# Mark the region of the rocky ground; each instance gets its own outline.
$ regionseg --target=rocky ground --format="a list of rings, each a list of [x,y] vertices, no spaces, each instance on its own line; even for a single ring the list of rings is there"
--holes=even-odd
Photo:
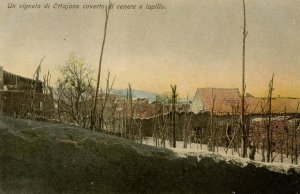
[[[168,149],[158,148],[133,142],[128,140],[79,128],[74,126],[52,123],[15,119],[7,117],[0,117],[0,193],[106,193],[233,193],[300,193],[300,166],[267,164],[207,153],[179,153]]]

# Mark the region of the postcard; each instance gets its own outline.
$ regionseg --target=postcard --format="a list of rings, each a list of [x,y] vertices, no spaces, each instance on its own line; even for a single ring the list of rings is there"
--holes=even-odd
[[[299,76],[300,64],[300,0],[292,0],[97,0],[1,0],[0,5],[0,193],[300,193],[300,168],[299,164],[300,146],[300,80]]]

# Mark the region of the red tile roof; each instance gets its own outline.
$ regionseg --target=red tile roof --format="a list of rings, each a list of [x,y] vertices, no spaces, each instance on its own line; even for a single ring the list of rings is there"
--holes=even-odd
[[[240,101],[240,97],[239,90],[236,88],[198,88],[197,90],[197,94],[195,95],[200,95],[206,109],[210,111],[214,110],[213,112],[218,114],[225,114],[229,113],[230,114],[232,113],[234,108],[239,106]],[[215,102],[214,100],[215,97]]]
[[[196,107],[193,111],[197,113],[203,111],[210,111],[214,108],[213,112],[217,114],[232,114],[235,108],[235,114],[239,114],[241,105],[241,99],[239,91],[237,88],[198,88],[194,99],[198,100],[198,103],[195,103]],[[284,98],[272,98],[272,113],[284,113],[286,110],[286,113],[296,113],[300,111],[300,105],[300,99],[294,98]],[[263,114],[268,112],[268,98],[259,98],[251,96],[247,96],[245,99],[245,114]],[[215,103],[213,100],[215,96]],[[202,110],[196,110],[200,108]]]

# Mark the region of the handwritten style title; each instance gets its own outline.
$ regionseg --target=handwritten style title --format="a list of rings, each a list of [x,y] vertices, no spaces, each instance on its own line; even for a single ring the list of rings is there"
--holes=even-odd
[[[67,10],[73,10],[84,9],[88,10],[105,9],[106,5],[107,4],[82,4],[84,5],[65,3],[48,3],[38,4],[40,3],[31,4],[23,3],[19,4],[11,2],[9,3],[8,4],[8,9],[21,9],[25,10],[40,9],[46,9]],[[152,4],[147,4],[149,3],[143,4],[138,4],[140,5],[134,4],[120,4],[110,3],[109,5],[109,9],[128,10],[136,10],[140,9],[155,10],[162,10],[166,9],[166,6],[160,3]]]

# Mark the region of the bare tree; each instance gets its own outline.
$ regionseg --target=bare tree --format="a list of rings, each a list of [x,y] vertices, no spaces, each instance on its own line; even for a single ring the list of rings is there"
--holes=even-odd
[[[31,117],[33,116],[34,108],[35,94],[33,93],[37,92],[38,84],[39,80],[39,76],[41,72],[41,67],[42,63],[46,56],[46,54],[40,61],[40,62],[34,74],[33,73],[33,78],[31,83],[30,96],[30,102],[29,113]]]
[[[176,115],[176,107],[177,97],[178,95],[176,89],[177,91],[177,87],[176,85],[172,86],[171,84],[172,94],[172,102],[171,100],[172,106],[172,118],[171,116],[172,122],[172,144],[173,148],[176,148],[176,117],[175,119]]]
[[[292,165],[293,163],[298,164],[298,146],[297,131],[298,131],[300,126],[296,121],[295,119],[298,112],[299,106],[299,102],[298,102],[296,114],[294,114],[293,123],[292,133],[291,137],[292,135],[291,144],[291,161]]]
[[[216,140],[215,134],[216,136],[215,119],[214,121],[215,117],[214,118],[215,105],[216,95],[213,94],[213,88],[212,91],[212,95],[213,97],[212,102],[212,106],[210,116],[210,137],[208,143],[208,147],[209,151],[213,151],[214,153],[215,149],[215,138]]]
[[[188,107],[184,107],[184,113],[183,128],[182,133],[183,131],[183,148],[187,148],[188,138],[189,140],[191,136],[190,129],[191,121],[192,117],[191,114],[188,114]],[[186,101],[188,104],[188,97],[187,95]]]
[[[43,76],[43,105],[42,110],[43,114],[43,118],[46,118],[46,105],[47,99],[51,99],[51,102],[53,102],[52,89],[50,86],[50,82],[51,76],[50,72],[48,71],[46,75]],[[50,96],[50,98],[47,98],[47,96]]]
[[[143,111],[145,107],[144,106],[144,101],[137,101],[135,108],[134,115],[133,125],[135,130],[134,134],[136,135],[137,142],[142,143],[143,137],[142,129],[143,123],[143,118],[142,120],[143,115]]]
[[[105,92],[101,92],[100,106],[99,115],[99,128],[101,132],[104,128],[104,114],[107,104],[108,101],[111,93],[111,91],[113,87],[115,80],[116,77],[115,76],[111,82],[110,77],[110,73],[108,70],[108,73],[106,81],[106,85]]]
[[[152,122],[152,136],[156,146],[158,146],[159,140],[160,124],[160,119],[159,114],[157,110],[158,110],[158,97],[156,96],[155,106],[154,110],[155,110],[154,116]]]
[[[99,62],[98,71],[97,82],[96,89],[95,93],[94,102],[93,108],[91,112],[91,123],[90,128],[91,130],[94,129],[96,116],[96,111],[98,100],[98,96],[100,81],[101,75],[102,57],[103,59],[104,48],[106,40],[107,29],[109,17],[111,3],[109,1],[109,5],[106,5],[105,10],[105,19],[104,32],[101,49]]]
[[[170,113],[169,115],[169,110],[164,110],[168,108],[165,107],[165,103],[163,101],[162,106],[162,115],[160,125],[160,130],[161,146],[164,147],[165,147],[165,142],[167,137],[167,133],[169,130],[168,131],[168,126],[170,126],[169,123],[169,119]]]
[[[85,64],[84,60],[77,58],[72,54],[66,64],[59,69],[63,77],[58,80],[58,85],[56,95],[59,95],[55,97],[57,99],[59,108],[58,107],[60,117],[63,112],[69,122],[74,122],[85,127],[84,124],[89,114],[88,114],[90,110],[87,108],[91,106],[87,103],[90,103],[92,99],[92,93],[93,89],[92,84],[92,78],[91,76],[92,72]]]
[[[274,89],[273,86],[273,82],[274,74],[273,72],[272,78],[269,84],[268,108],[268,117],[267,134],[267,162],[270,162],[272,157],[272,130],[271,126],[272,110],[272,93]]]
[[[160,99],[160,97],[158,96],[156,96],[155,107],[155,114],[153,120],[153,135],[152,135],[155,142],[155,145],[158,146],[165,147],[165,142],[167,138],[168,126],[170,125],[169,118],[170,114],[166,104],[165,104],[164,100]]]
[[[246,90],[245,81],[245,57],[246,39],[248,32],[246,29],[246,11],[245,0],[243,0],[243,13],[244,17],[243,34],[243,51],[242,55],[243,59],[242,68],[242,86],[241,105],[241,123],[242,141],[242,157],[244,157],[245,158],[247,154],[247,146],[246,148],[247,142],[247,137],[245,125],[245,88]]]
[[[44,60],[46,56],[46,54],[40,61],[40,62],[33,76],[32,85],[32,89],[36,91],[37,89],[37,84],[39,80],[39,76],[41,72],[41,67],[42,63]]]
[[[124,135],[125,138],[128,138],[128,131],[127,122],[128,118],[127,120],[128,114],[128,102],[127,104],[128,98],[128,94],[126,99],[124,99],[124,101],[122,103],[122,131]]]
[[[233,146],[234,142],[236,139],[236,138],[238,131],[238,127],[236,125],[236,121],[235,123],[233,116],[234,118],[234,114],[233,113],[231,121],[228,124],[227,122],[226,131],[226,136],[228,144],[226,145],[225,150],[226,155],[228,151],[232,146]]]
[[[126,106],[126,121],[127,119],[129,121],[125,123],[129,125],[127,126],[126,127],[126,138],[131,137],[129,136],[133,137],[133,112],[134,114],[133,105],[133,101],[132,88],[130,83],[128,83],[127,97]],[[129,114],[129,119],[128,116],[128,112]]]

